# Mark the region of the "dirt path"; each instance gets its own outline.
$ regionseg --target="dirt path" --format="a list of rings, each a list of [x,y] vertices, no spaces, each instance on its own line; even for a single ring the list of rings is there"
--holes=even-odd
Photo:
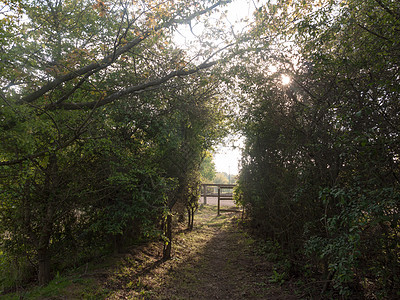
[[[112,299],[243,299],[298,299],[294,294],[290,284],[283,281],[277,282],[273,272],[274,268],[273,264],[265,260],[264,256],[258,255],[254,242],[245,232],[241,231],[233,213],[226,213],[220,217],[215,217],[215,208],[205,207],[198,214],[194,230],[190,232],[183,232],[175,236],[173,258],[165,263],[158,260],[161,249],[154,244],[141,249],[138,253],[126,256],[120,266],[107,281],[107,288],[110,292],[107,298]]]

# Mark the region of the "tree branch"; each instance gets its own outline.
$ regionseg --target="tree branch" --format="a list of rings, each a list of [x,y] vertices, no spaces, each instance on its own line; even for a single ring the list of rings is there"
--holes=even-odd
[[[172,19],[169,21],[154,27],[153,29],[145,31],[139,36],[117,49],[112,53],[104,57],[101,61],[92,63],[86,66],[57,78],[43,86],[34,92],[23,97],[17,102],[20,104],[27,103],[31,103],[33,102],[48,92],[54,89],[64,83],[72,80],[80,76],[83,76],[89,72],[96,73],[101,70],[106,68],[116,61],[120,56],[139,44],[154,33],[159,31],[162,29],[167,28],[175,24],[183,24],[188,22],[194,18],[212,11],[215,7],[226,4],[231,2],[231,0],[221,0],[213,5],[198,12],[194,13],[183,19]]]
[[[115,92],[104,98],[98,101],[87,102],[83,103],[67,103],[51,104],[45,108],[51,110],[61,109],[68,110],[91,109],[100,107],[110,103],[122,97],[130,94],[139,93],[143,92],[148,89],[157,86],[159,86],[164,83],[175,77],[191,75],[199,71],[200,70],[205,69],[217,64],[217,60],[212,62],[204,63],[192,69],[188,70],[181,70],[173,71],[161,78],[155,79],[138,85],[132,86],[122,90]]]
[[[397,20],[399,20],[400,16],[399,14],[391,10],[389,7],[385,6],[381,0],[375,0],[376,3],[389,14]]]
[[[362,29],[373,35],[386,41],[390,41],[389,39],[377,33],[362,25],[358,23],[356,24]]]

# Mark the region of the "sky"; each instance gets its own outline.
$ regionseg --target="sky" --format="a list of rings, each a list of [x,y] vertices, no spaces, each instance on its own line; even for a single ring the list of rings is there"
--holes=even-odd
[[[236,146],[232,147],[232,142],[227,145],[220,144],[214,154],[214,161],[217,172],[226,172],[227,174],[236,175],[239,173],[239,166],[241,158],[241,148],[243,148],[244,140],[233,137],[237,140],[233,144]],[[247,17],[251,20],[253,11],[268,2],[267,0],[234,0],[227,8],[228,10],[227,17],[230,23],[233,24],[243,18]],[[283,75],[282,78],[282,84],[286,85],[290,83],[290,77]],[[242,30],[245,23],[238,22],[235,26],[235,30]],[[275,3],[275,0],[270,0],[269,3]],[[276,73],[276,69],[271,71]]]
[[[236,147],[229,146],[220,144],[219,146],[214,154],[214,161],[216,168],[216,172],[226,172],[227,174],[236,175],[239,173],[239,165],[241,158],[241,151],[240,149],[243,145],[243,140],[239,140],[234,143]],[[242,18],[247,17],[251,17],[252,12],[255,8],[254,5],[261,5],[260,2],[266,2],[264,1],[258,1],[234,0],[228,7],[228,12],[227,17],[232,24],[236,21]],[[242,25],[238,25],[239,27]]]
[[[237,140],[237,141],[218,145],[214,154],[214,161],[217,172],[226,172],[227,174],[236,175],[239,173],[239,163],[241,159],[241,151],[240,149],[243,145],[243,140]],[[256,7],[259,7],[267,1],[265,0],[233,0],[232,3],[228,4],[226,17],[228,21],[226,26],[234,26],[236,32],[243,30],[245,23],[240,21],[240,19],[248,17],[250,19],[252,18],[252,14]],[[175,35],[175,40],[178,44],[185,45],[190,40],[194,38],[189,29],[182,26],[179,30],[179,34]],[[201,30],[201,24],[200,26],[196,28],[193,28],[194,31]],[[236,147],[232,146],[232,143],[234,143]]]
[[[241,157],[241,151],[239,148],[235,148],[224,146],[221,145],[218,150],[214,153],[214,161],[217,173],[218,172],[226,172],[227,174],[236,175],[238,174],[238,170],[239,164]]]

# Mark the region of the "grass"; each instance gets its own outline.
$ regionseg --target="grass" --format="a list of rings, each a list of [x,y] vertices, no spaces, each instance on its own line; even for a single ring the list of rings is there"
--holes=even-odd
[[[269,245],[258,248],[255,240],[237,225],[238,221],[238,214],[230,213],[223,213],[218,217],[216,207],[206,205],[200,207],[195,216],[195,225],[193,231],[185,231],[184,226],[177,229],[173,237],[173,248],[172,259],[165,261],[161,261],[162,241],[155,241],[133,247],[125,254],[114,257],[109,257],[101,262],[94,263],[89,266],[85,266],[68,275],[58,275],[45,287],[38,287],[22,292],[7,295],[1,299],[186,299],[206,299],[227,298],[226,293],[232,293],[232,299],[250,298],[255,299],[270,299],[267,295],[280,294],[285,295],[284,287],[287,283],[282,276],[260,252],[268,252]],[[222,277],[223,281],[216,283]]]
[[[82,278],[78,275],[74,277],[69,276],[69,277],[56,276],[48,285],[42,287],[38,286],[27,290],[1,296],[1,299],[9,300],[26,299],[97,299],[104,299],[109,292],[106,289],[99,287],[98,283],[92,278]]]

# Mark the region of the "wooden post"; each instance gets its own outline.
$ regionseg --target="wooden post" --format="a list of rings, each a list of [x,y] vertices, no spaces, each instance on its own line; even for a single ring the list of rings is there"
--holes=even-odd
[[[220,214],[220,186],[218,186],[218,217]]]
[[[207,186],[205,185],[203,185],[203,199],[204,197],[203,202],[203,204],[206,205],[207,203],[207,194],[206,196],[207,190]]]

